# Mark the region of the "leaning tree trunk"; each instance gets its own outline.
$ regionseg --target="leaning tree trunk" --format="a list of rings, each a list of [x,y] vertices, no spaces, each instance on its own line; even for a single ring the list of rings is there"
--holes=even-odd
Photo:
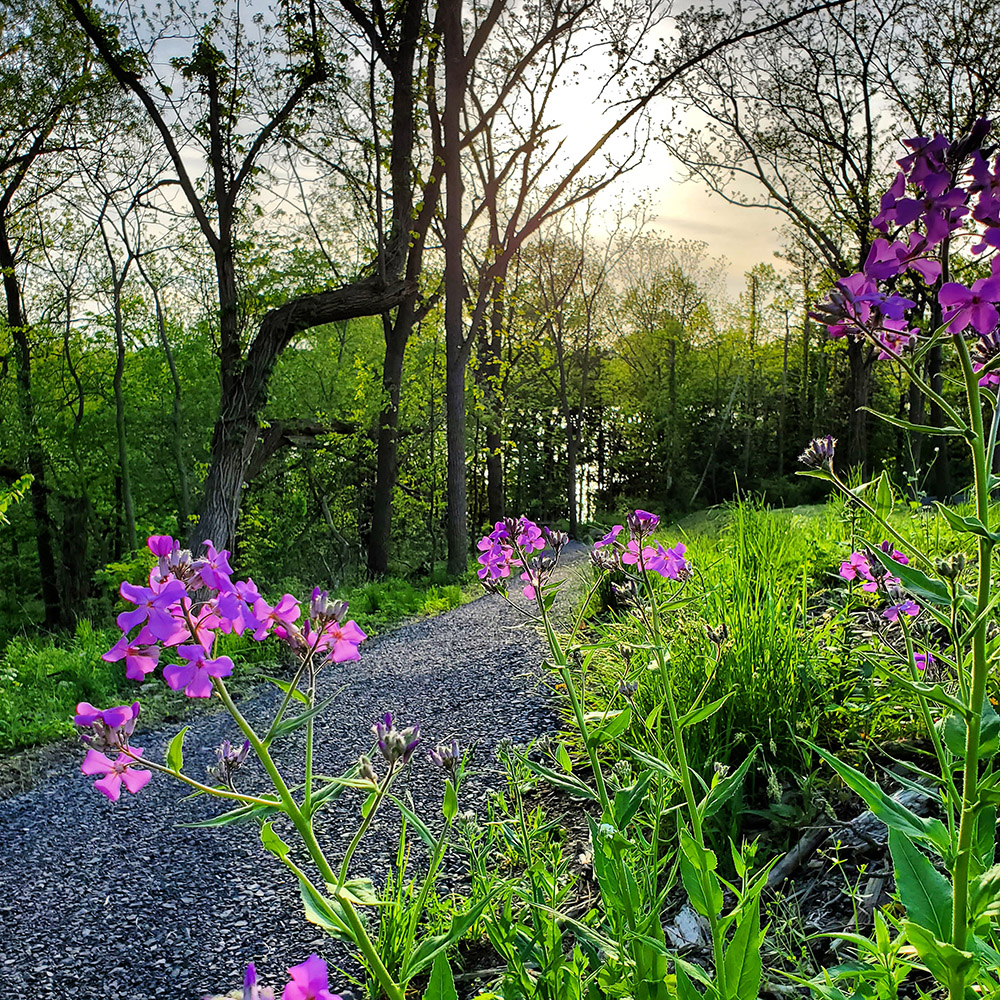
[[[266,314],[237,377],[231,378],[229,391],[223,394],[220,413],[213,432],[210,469],[206,480],[200,519],[188,538],[193,546],[209,538],[220,548],[229,547],[233,541],[244,482],[259,431],[259,418],[266,402],[269,380],[280,354],[297,334],[317,326],[362,316],[378,315],[398,306],[406,297],[416,293],[415,284],[405,279],[384,280],[376,275],[351,285],[299,297]]]

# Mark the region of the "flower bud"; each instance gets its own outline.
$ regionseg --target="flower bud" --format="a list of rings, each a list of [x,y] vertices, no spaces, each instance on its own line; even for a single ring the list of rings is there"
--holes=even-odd
[[[826,469],[832,472],[834,455],[837,440],[828,434],[826,437],[813,439],[799,457],[799,461],[807,467],[817,469]]]
[[[377,744],[386,762],[391,766],[397,762],[408,763],[416,746],[421,742],[419,735],[419,726],[415,725],[401,730],[397,729],[394,723],[392,714],[387,712],[381,721],[375,723],[372,727],[372,733],[376,736]]]
[[[451,745],[439,745],[434,751],[430,751],[429,756],[431,762],[445,770],[450,778],[454,779],[461,760],[461,753],[457,741],[453,739]]]
[[[964,554],[960,552],[949,557],[935,559],[935,567],[938,573],[943,577],[950,580],[954,580],[958,578],[964,570],[966,562]]]
[[[364,780],[367,780],[373,783],[378,783],[378,777],[375,771],[371,760],[365,755],[360,755],[358,763],[358,776]]]
[[[710,641],[718,647],[720,647],[727,641],[728,635],[727,627],[723,621],[718,627],[714,628],[706,625],[706,634]]]
[[[631,702],[636,694],[638,687],[638,682],[634,681],[630,682],[623,679],[619,683],[618,688],[618,692],[627,700]]]
[[[249,752],[250,742],[246,739],[239,750],[235,750],[227,738],[216,750],[218,761],[217,766],[208,769],[210,774],[217,778],[231,790],[233,786],[233,775],[243,767]]]

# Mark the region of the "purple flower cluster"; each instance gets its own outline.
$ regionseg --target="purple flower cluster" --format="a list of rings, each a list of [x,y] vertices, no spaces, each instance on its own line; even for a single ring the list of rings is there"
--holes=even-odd
[[[690,567],[685,557],[686,546],[681,542],[672,549],[666,549],[657,541],[646,544],[645,539],[659,526],[660,516],[641,510],[637,510],[627,516],[629,540],[624,543],[618,538],[625,529],[624,525],[615,525],[601,539],[594,543],[592,559],[597,566],[602,569],[633,567],[654,573],[666,579],[683,580],[690,576]]]
[[[979,239],[973,253],[1000,246],[1000,156],[990,165],[981,148],[993,124],[984,118],[975,124],[968,135],[951,143],[943,136],[909,138],[905,143],[911,152],[897,161],[900,169],[881,201],[880,210],[871,225],[886,235],[874,240],[862,271],[837,281],[829,299],[812,314],[827,325],[829,336],[869,340],[880,347],[880,359],[899,357],[904,348],[913,344],[918,331],[906,321],[906,313],[915,303],[895,293],[879,290],[877,282],[890,281],[907,272],[915,272],[930,286],[942,279],[941,247],[946,239],[962,231]],[[990,277],[981,278],[968,287],[956,282],[945,282],[937,292],[943,318],[954,334],[969,329],[989,341],[1000,322],[1000,269],[995,258]],[[975,363],[977,372],[998,352],[983,344]],[[989,372],[979,384],[1000,386],[1000,376]]]
[[[506,585],[502,582],[511,576],[512,569],[521,569],[520,580],[525,584],[522,591],[526,598],[533,601],[547,581],[562,549],[568,543],[568,535],[540,525],[523,516],[517,519],[510,518],[496,522],[493,530],[476,544],[481,554],[478,558],[481,567],[478,571],[479,578],[487,589],[502,590]],[[537,555],[548,548],[552,548],[552,556]]]
[[[421,741],[419,734],[419,724],[400,730],[396,728],[393,716],[390,712],[386,712],[383,717],[372,726],[371,730],[376,739],[377,745],[384,759],[392,768],[398,761],[404,765],[408,763],[415,749]]]
[[[213,693],[213,679],[231,676],[235,664],[229,656],[212,656],[216,634],[251,634],[257,642],[272,635],[286,643],[301,660],[309,658],[314,667],[326,662],[342,662],[359,660],[358,646],[367,637],[353,620],[341,623],[347,612],[346,603],[329,601],[326,591],[314,590],[310,604],[311,618],[297,624],[302,612],[297,599],[287,593],[273,606],[262,597],[252,579],[234,582],[227,550],[218,550],[210,540],[205,542],[205,553],[198,558],[169,536],[155,535],[148,539],[149,550],[158,558],[144,587],[124,581],[120,588],[121,597],[135,608],[121,613],[116,620],[123,637],[101,657],[107,662],[125,661],[127,677],[140,682],[158,667],[163,650],[170,650],[177,662],[163,664],[162,677],[171,690],[183,690],[188,697],[207,698]],[[106,774],[95,786],[114,801],[119,797],[122,783],[129,791],[136,792],[150,779],[150,772],[134,770],[135,759],[142,751],[127,745],[138,713],[138,704],[101,711],[82,702],[74,719],[90,749],[82,767],[85,774]],[[245,749],[219,758],[227,779],[245,760]],[[114,760],[99,751],[109,748],[118,755]]]
[[[841,563],[839,574],[842,578],[848,581],[859,579],[863,580],[862,589],[870,593],[875,593],[881,585],[884,588],[900,586],[900,581],[883,569],[873,558],[871,554],[863,551],[851,552],[849,559]],[[892,560],[902,565],[908,565],[909,559],[905,554],[895,549],[889,541],[883,541],[880,546],[881,551],[890,556]]]
[[[110,662],[125,659],[127,677],[141,681],[158,666],[162,649],[173,649],[179,662],[163,666],[163,679],[172,690],[184,690],[188,697],[210,697],[213,678],[224,678],[232,674],[233,662],[228,656],[212,657],[215,633],[251,634],[257,642],[272,634],[286,643],[300,657],[339,662],[359,659],[358,645],[367,637],[353,620],[340,624],[347,607],[341,602],[328,602],[326,592],[315,589],[310,606],[314,618],[297,625],[301,612],[297,599],[287,593],[273,606],[260,595],[252,579],[233,582],[228,551],[216,549],[210,540],[205,541],[205,554],[197,559],[170,536],[150,536],[148,547],[159,559],[149,575],[149,586],[136,586],[126,581],[121,584],[120,595],[136,609],[119,614],[117,622],[124,635],[102,658]]]

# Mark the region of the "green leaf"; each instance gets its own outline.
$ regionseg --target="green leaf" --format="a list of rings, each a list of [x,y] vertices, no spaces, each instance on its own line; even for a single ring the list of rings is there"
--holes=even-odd
[[[1000,719],[988,697],[984,697],[980,732],[979,755],[980,760],[994,756],[1000,748]],[[954,755],[964,759],[968,729],[964,716],[951,711],[938,723],[943,740]]]
[[[833,768],[850,788],[862,798],[872,813],[890,828],[905,834],[911,838],[928,842],[934,845],[943,856],[950,850],[950,843],[947,830],[940,820],[920,817],[895,800],[861,772],[839,760],[829,752],[806,740],[800,740]]]
[[[573,766],[568,751],[564,743],[560,742],[556,752],[556,760],[567,774],[572,774]]]
[[[596,800],[597,796],[590,788],[579,779],[571,775],[563,775],[544,765],[525,757],[521,759],[528,769],[555,787],[575,797],[591,800]]]
[[[758,747],[756,745],[751,752],[732,775],[720,780],[714,776],[712,787],[703,801],[704,808],[703,817],[708,818],[715,814],[736,792],[740,787],[756,755]]]
[[[946,436],[963,436],[965,431],[961,428],[950,425],[942,427],[914,423],[869,407],[865,406],[858,408],[873,414],[884,421],[892,425],[923,434]]]
[[[925,928],[936,938],[942,940],[950,936],[950,919],[952,907],[952,890],[948,881],[934,866],[928,857],[916,847],[906,835],[896,830],[889,830],[889,844],[899,896],[909,920]]]
[[[883,471],[879,477],[874,504],[874,509],[877,516],[884,520],[888,518],[892,511],[893,503],[893,498],[892,487],[887,472]]]
[[[233,823],[244,822],[251,819],[260,820],[284,812],[279,800],[275,799],[274,807],[259,805],[245,805],[206,820],[177,824],[186,828],[207,828],[224,826]],[[262,794],[261,799],[269,797]]]
[[[936,502],[935,506],[956,533],[968,533],[994,541],[1000,541],[1000,534],[990,532],[987,526],[977,517],[962,517],[942,503]]]
[[[974,921],[985,916],[993,918],[1000,915],[1000,865],[993,865],[971,882],[970,887],[970,915]]]
[[[437,839],[432,832],[424,820],[406,805],[401,799],[390,793],[390,797],[410,825],[412,825],[420,837],[428,846],[432,848],[436,847]]]
[[[333,905],[308,882],[300,878],[300,893],[304,906],[306,920],[320,927],[336,939],[353,943],[353,935],[350,927],[343,917],[339,914]]]
[[[736,930],[724,954],[724,962],[728,995],[736,1000],[757,1000],[762,976],[759,897],[746,906],[738,920]]]
[[[890,574],[898,578],[905,589],[912,594],[927,603],[950,608],[952,600],[949,588],[943,581],[933,579],[911,565],[903,565],[892,559],[890,554],[884,552],[877,546],[872,548],[872,552]],[[975,606],[966,595],[965,603],[968,610],[975,612]]]
[[[263,675],[263,679],[273,684],[286,694],[291,694],[291,697],[308,706],[309,702],[307,695],[297,688],[292,688],[290,683],[268,675]]]
[[[274,729],[268,742],[270,744],[276,740],[284,737],[304,726],[308,721],[322,712],[340,695],[339,691],[318,703],[314,707],[303,712],[296,716],[283,719]]]
[[[166,752],[166,766],[173,772],[178,773],[183,769],[183,743],[185,735],[190,727],[186,726],[171,739]]]
[[[967,984],[974,975],[978,964],[974,955],[970,952],[959,950],[952,945],[935,938],[931,932],[919,925],[907,920],[902,923],[904,933],[917,952],[921,960],[942,985],[948,986],[952,975],[959,974]]]
[[[622,744],[625,748],[636,761],[644,766],[664,775],[678,782],[680,777],[669,763],[628,744]]]
[[[588,745],[597,746],[612,741],[618,737],[630,727],[632,719],[631,708],[627,707],[625,709],[607,714],[604,724],[600,727],[589,731],[588,738]]]
[[[686,727],[694,725],[709,718],[721,709],[726,702],[735,694],[735,690],[728,693],[715,701],[687,713],[679,719],[679,723],[682,727]]]
[[[619,830],[623,830],[641,806],[653,776],[652,771],[645,771],[631,786],[618,790],[615,795],[612,806],[612,811],[615,823]]]
[[[445,789],[442,808],[443,814],[446,820],[450,821],[454,819],[458,812],[458,805],[457,792],[451,779],[447,779],[445,783]]]
[[[371,880],[367,878],[349,879],[338,890],[336,885],[328,884],[326,889],[332,894],[344,895],[353,905],[362,906],[370,906],[379,905],[381,901]]]
[[[458,996],[450,966],[445,954],[441,952],[435,957],[429,982],[423,996],[423,1000],[458,1000]]]
[[[282,859],[288,854],[290,848],[273,829],[273,822],[267,821],[262,824],[260,834],[261,842],[265,849],[271,853]]]
[[[405,983],[418,974],[435,960],[437,956],[463,936],[479,917],[483,910],[496,894],[495,890],[484,898],[475,902],[466,912],[453,914],[448,930],[441,934],[424,939],[413,951],[404,965],[401,978]]]
[[[714,852],[700,847],[687,830],[682,829],[680,835],[681,850],[680,861],[682,881],[692,906],[702,916],[713,918],[720,913],[723,903],[723,897],[721,887],[715,872],[717,865],[717,859]],[[707,883],[707,896],[702,875]]]

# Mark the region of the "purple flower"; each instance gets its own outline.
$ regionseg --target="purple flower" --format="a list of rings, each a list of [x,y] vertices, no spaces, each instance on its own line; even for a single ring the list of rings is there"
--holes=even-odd
[[[926,237],[919,233],[911,232],[906,243],[898,240],[890,244],[888,240],[880,238],[874,240],[865,263],[864,274],[877,281],[883,281],[896,276],[908,269],[916,270],[928,285],[933,285],[942,275],[942,263],[938,260],[929,258],[927,254],[930,249]]]
[[[666,579],[677,580],[687,579],[690,575],[690,567],[685,557],[686,547],[683,543],[679,543],[674,549],[665,549],[657,542],[654,547],[648,547],[643,550],[643,561],[646,569],[657,574]]]
[[[919,606],[911,599],[907,599],[902,602],[895,605],[891,606],[883,611],[883,617],[890,621],[897,621],[900,614],[904,614],[910,617],[914,618],[919,614],[920,610]]]
[[[444,744],[429,752],[429,760],[437,766],[443,768],[453,779],[461,760],[461,752],[457,740],[453,739],[450,745]]]
[[[117,624],[122,631],[127,633],[135,626],[145,622],[153,636],[162,641],[169,639],[176,631],[176,623],[169,610],[172,605],[177,604],[186,593],[186,588],[179,581],[171,579],[163,582],[158,590],[134,585],[124,580],[120,587],[120,594],[125,600],[137,605],[136,610],[120,613],[117,618]]]
[[[291,594],[285,594],[273,608],[263,597],[253,603],[253,615],[260,624],[254,633],[253,638],[258,641],[263,640],[272,626],[277,624],[290,625],[300,617],[301,612],[298,601]]]
[[[189,662],[182,664],[174,664],[163,667],[163,678],[172,690],[184,689],[187,697],[209,698],[212,691],[211,677],[222,678],[232,675],[233,661],[227,656],[210,659],[204,647],[198,644],[179,646],[177,652],[180,657]]]
[[[618,534],[625,528],[621,525],[615,525],[610,529],[608,533],[599,540],[594,543],[594,550],[615,544]]]
[[[858,578],[871,581],[872,577],[871,567],[867,556],[862,552],[852,552],[848,560],[841,563],[839,576],[848,581],[852,581]]]
[[[114,761],[96,749],[89,749],[81,767],[81,772],[86,775],[104,774],[102,778],[95,783],[94,787],[112,801],[117,801],[120,796],[122,783],[130,793],[135,794],[148,783],[152,776],[152,771],[134,768],[139,762],[122,752]],[[129,751],[136,757],[140,757],[144,751],[136,747]]]
[[[510,546],[495,538],[491,535],[484,536],[477,544],[477,548],[483,553],[476,559],[483,567],[476,572],[480,580],[499,580],[510,576],[513,550]]]
[[[166,558],[175,548],[179,548],[179,543],[174,540],[171,536],[165,535],[152,535],[148,537],[147,543],[149,550],[159,558]]]
[[[350,620],[342,625],[336,621],[332,622],[324,629],[322,647],[331,649],[326,659],[336,663],[356,661],[360,659],[358,647],[367,637],[354,620]]]
[[[816,438],[811,441],[803,453],[799,456],[798,460],[807,467],[819,469],[825,468],[832,469],[837,439],[828,435],[822,438]]]
[[[659,516],[644,510],[636,509],[633,513],[629,514],[626,519],[628,527],[634,539],[639,540],[656,529],[659,524],[660,520]]]
[[[971,353],[973,371],[979,372],[1000,355],[1000,331],[994,331],[991,333],[981,336]],[[994,387],[1000,385],[1000,370],[996,369],[988,372],[979,379],[979,386]]]
[[[935,661],[932,654],[923,652],[914,652],[914,662],[917,670],[923,671],[933,666]]]
[[[203,543],[207,549],[205,555],[199,562],[199,571],[202,582],[206,587],[222,592],[232,589],[231,575],[232,571],[228,561],[229,554],[228,550],[217,550],[212,541],[207,538]]]
[[[541,527],[523,516],[519,521],[516,542],[529,555],[532,551],[545,549],[546,544]]]
[[[1000,315],[994,303],[1000,302],[1000,276],[992,276],[975,281],[970,289],[956,282],[945,283],[939,293],[939,301],[943,308],[943,320],[950,325],[951,332],[958,333],[970,326],[980,335],[990,334],[997,325]]]
[[[219,613],[221,632],[240,634],[249,629],[256,631],[262,624],[255,615],[253,609],[256,602],[260,601],[261,597],[252,579],[245,581],[238,581],[231,585],[229,590],[219,594],[216,603]]]
[[[101,655],[102,660],[109,662],[116,662],[124,658],[126,665],[126,678],[142,682],[146,675],[154,670],[158,664],[159,649],[155,642],[155,638],[148,627],[143,627],[135,638],[131,640],[125,635],[108,651]]]
[[[313,953],[305,962],[287,969],[292,981],[285,986],[281,1000],[341,1000],[340,996],[332,993],[329,988],[327,964],[317,955]]]
[[[900,551],[895,549],[890,540],[884,540],[880,545],[881,551],[889,555],[892,560],[902,565],[908,565],[909,561],[908,557]]]

